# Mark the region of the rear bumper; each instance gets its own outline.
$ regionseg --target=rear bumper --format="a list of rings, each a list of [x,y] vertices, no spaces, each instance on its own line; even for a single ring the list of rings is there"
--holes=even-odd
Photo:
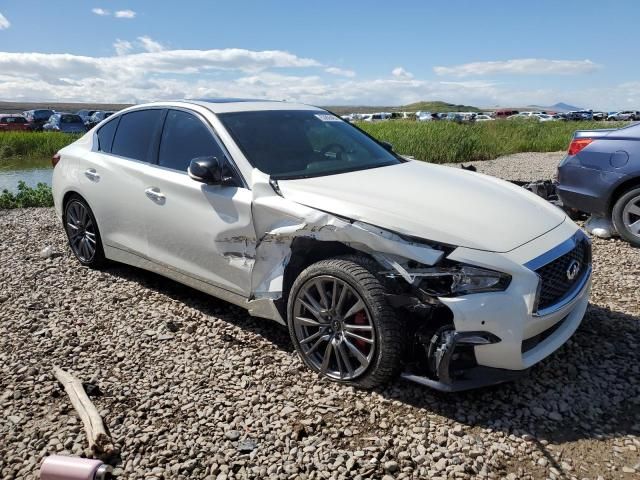
[[[609,199],[613,188],[624,178],[623,174],[612,171],[591,169],[578,165],[563,162],[558,169],[558,194],[563,206],[599,216],[606,217],[608,213]]]

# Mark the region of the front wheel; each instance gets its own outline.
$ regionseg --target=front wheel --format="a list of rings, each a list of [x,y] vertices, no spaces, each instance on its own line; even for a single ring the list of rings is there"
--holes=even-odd
[[[294,346],[305,364],[311,369],[331,380],[367,388],[373,388],[391,380],[399,372],[404,341],[402,324],[386,301],[384,288],[375,275],[376,263],[363,256],[348,256],[318,262],[305,269],[294,282],[288,302],[288,326]]]
[[[636,247],[640,247],[640,187],[635,187],[623,194],[616,202],[612,211],[612,219],[617,231],[621,237]]]

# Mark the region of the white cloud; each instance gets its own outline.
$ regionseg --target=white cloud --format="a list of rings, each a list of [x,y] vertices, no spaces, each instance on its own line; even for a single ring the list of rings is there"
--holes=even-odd
[[[116,52],[116,54],[120,56],[129,53],[133,48],[133,46],[131,42],[124,40],[118,39],[114,42],[113,46]]]
[[[11,24],[10,23],[5,16],[1,13],[0,14],[0,30],[6,29],[10,27]]]
[[[131,19],[135,18],[136,14],[136,12],[131,10],[126,9],[128,10],[120,10],[115,12],[114,16],[117,18]]]
[[[110,15],[110,13],[109,11],[102,8],[93,8],[91,12],[99,16],[106,16]]]
[[[413,74],[412,74],[401,67],[397,67],[392,70],[392,74],[395,78],[404,79],[409,79],[413,78]]]
[[[141,36],[137,38],[145,51],[150,52],[159,52],[165,49],[162,44],[152,39],[148,36]]]
[[[94,57],[66,54],[24,53],[0,52],[0,99],[14,101],[75,101],[129,103],[166,99],[231,96],[282,99],[320,105],[402,105],[421,100],[438,100],[481,106],[502,106],[550,105],[559,101],[596,109],[636,108],[640,101],[640,82],[605,85],[597,88],[583,88],[579,90],[569,84],[555,88],[520,88],[515,84],[478,80],[443,81],[385,75],[381,78],[362,78],[336,75],[331,66],[284,51],[257,51],[241,49],[192,50],[168,50],[133,53],[134,48],[142,48],[140,41],[117,40],[113,46],[120,55]]]
[[[532,58],[530,59],[515,59],[504,61],[497,61],[475,62],[459,65],[447,67],[443,66],[438,66],[434,67],[434,72],[438,75],[449,75],[459,77],[481,75],[508,74],[529,75],[544,75],[553,74],[562,75],[590,73],[600,68],[601,66],[587,59],[583,60],[560,60],[538,59]]]
[[[355,71],[348,69],[344,69],[336,67],[327,67],[326,69],[325,67],[325,72],[334,75],[348,77],[355,77],[356,74]]]

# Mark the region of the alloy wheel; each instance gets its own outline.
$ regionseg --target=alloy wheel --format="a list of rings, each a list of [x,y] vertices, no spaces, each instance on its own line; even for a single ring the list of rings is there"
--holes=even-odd
[[[623,209],[622,218],[624,225],[630,233],[636,236],[640,237],[640,194],[627,202]]]
[[[357,291],[346,282],[332,275],[321,275],[311,279],[301,286],[296,296],[293,311],[293,325],[296,338],[307,361],[322,374],[337,380],[351,380],[363,374],[371,363],[376,349],[376,336],[375,327],[364,301]]]
[[[82,203],[73,199],[67,206],[66,213],[66,223],[65,227],[68,235],[70,245],[75,255],[83,262],[90,262],[96,254],[96,229],[88,208]]]

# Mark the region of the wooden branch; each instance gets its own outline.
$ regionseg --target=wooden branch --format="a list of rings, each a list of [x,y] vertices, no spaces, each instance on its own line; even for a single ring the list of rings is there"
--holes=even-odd
[[[63,386],[70,399],[72,405],[83,423],[84,427],[89,443],[89,447],[95,455],[102,456],[110,456],[116,453],[113,443],[105,428],[101,418],[97,410],[86,394],[80,380],[56,366],[52,369],[56,378]]]

